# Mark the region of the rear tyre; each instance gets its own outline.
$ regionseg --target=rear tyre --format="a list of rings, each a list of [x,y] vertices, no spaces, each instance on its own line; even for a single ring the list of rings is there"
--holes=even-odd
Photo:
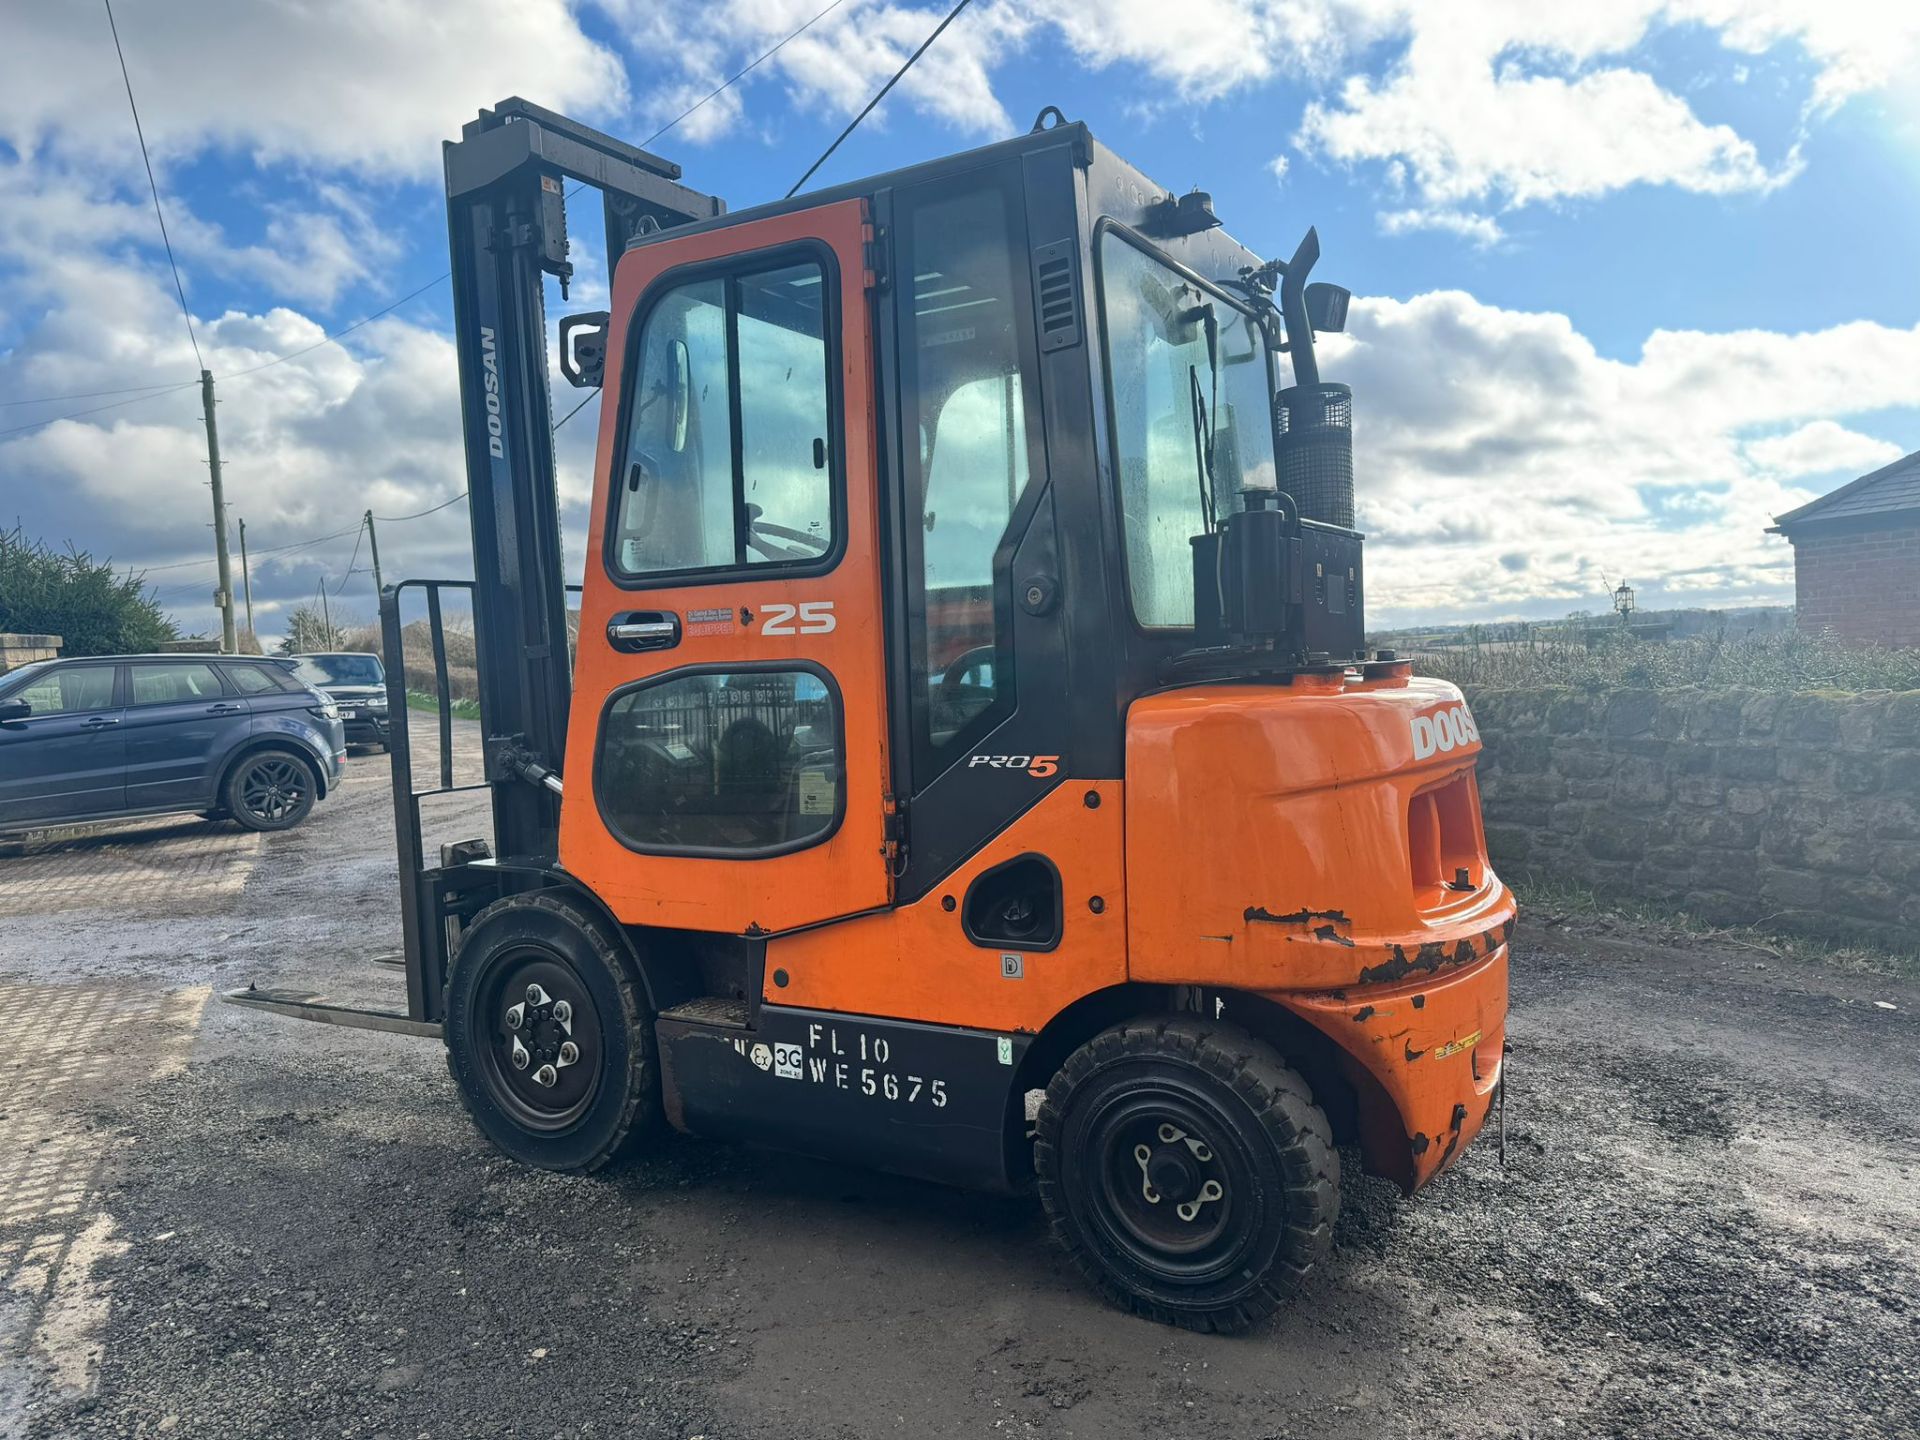
[[[581,1173],[596,1170],[613,1159],[644,1133],[659,1110],[659,1075],[649,1013],[620,943],[602,920],[559,895],[540,893],[506,898],[485,908],[463,934],[447,983],[444,1028],[450,1070],[472,1119],[494,1145],[513,1158],[544,1169]]]
[[[266,750],[244,758],[228,776],[223,789],[223,807],[242,827],[256,831],[281,831],[301,822],[313,808],[318,786],[313,772],[299,757],[280,750]]]
[[[1055,1237],[1083,1272],[1115,1303],[1154,1320],[1203,1331],[1239,1331],[1256,1324],[1289,1298],[1328,1252],[1339,1203],[1339,1163],[1328,1123],[1302,1078],[1269,1046],[1237,1028],[1186,1017],[1160,1017],[1111,1028],[1071,1055],[1049,1085],[1038,1116],[1035,1159],[1040,1195]]]

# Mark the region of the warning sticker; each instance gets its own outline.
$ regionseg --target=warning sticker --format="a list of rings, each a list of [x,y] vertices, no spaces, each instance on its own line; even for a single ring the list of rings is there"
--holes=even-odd
[[[730,606],[689,610],[685,616],[685,632],[689,635],[708,635],[732,633],[737,627],[736,613]]]
[[[836,808],[837,786],[832,770],[816,767],[801,769],[798,776],[799,810],[802,815],[815,816],[831,816]]]

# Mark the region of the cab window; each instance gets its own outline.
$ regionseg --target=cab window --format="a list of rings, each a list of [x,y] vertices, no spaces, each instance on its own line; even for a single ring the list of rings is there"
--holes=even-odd
[[[630,584],[703,571],[821,569],[837,548],[838,450],[831,395],[835,345],[830,322],[833,289],[828,265],[809,254],[749,268],[673,281],[644,299],[624,403],[625,437],[616,474],[609,562],[614,575]]]
[[[902,318],[901,369],[908,514],[908,583],[916,768],[931,776],[964,751],[1012,708],[1010,591],[996,573],[1012,516],[1031,476],[1030,399],[1022,385],[1022,302],[1010,257],[1022,253],[1012,234],[1018,215],[1000,177],[988,176],[957,195],[950,183],[902,197],[903,273],[912,274],[912,308]]]
[[[1275,488],[1271,371],[1265,338],[1251,316],[1219,292],[1198,284],[1110,228],[1100,241],[1101,289],[1115,461],[1123,517],[1127,582],[1135,619],[1144,627],[1191,627],[1194,618],[1191,538],[1208,530],[1208,521],[1244,509],[1243,490]]]
[[[839,704],[822,671],[768,668],[684,671],[617,692],[605,714],[595,772],[597,802],[611,832],[631,848],[644,851],[749,857],[797,849],[825,840],[837,825],[843,809],[843,771]]]

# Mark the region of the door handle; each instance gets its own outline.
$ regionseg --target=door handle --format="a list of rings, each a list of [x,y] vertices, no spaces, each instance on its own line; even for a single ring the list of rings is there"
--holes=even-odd
[[[81,722],[81,727],[88,729],[101,729],[120,723],[119,716],[103,716],[97,715],[89,717]]]
[[[615,616],[608,622],[607,635],[611,648],[623,653],[631,653],[672,648],[679,643],[681,632],[679,617],[671,612],[626,612]]]
[[[221,703],[207,707],[206,714],[213,716],[223,716],[244,713],[241,706],[227,703]]]

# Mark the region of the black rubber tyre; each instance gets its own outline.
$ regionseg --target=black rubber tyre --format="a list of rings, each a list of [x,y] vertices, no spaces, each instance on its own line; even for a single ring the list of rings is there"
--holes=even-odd
[[[1038,1115],[1034,1155],[1040,1195],[1055,1237],[1083,1272],[1115,1303],[1151,1319],[1201,1331],[1243,1331],[1275,1311],[1328,1253],[1339,1204],[1340,1168],[1329,1125],[1304,1081],[1270,1046],[1233,1026],[1182,1016],[1139,1020],[1107,1030],[1072,1054],[1051,1081]]]
[[[649,1011],[622,944],[600,918],[560,895],[545,892],[502,899],[482,910],[463,934],[447,981],[444,1029],[450,1071],[473,1121],[494,1145],[512,1158],[540,1168],[577,1173],[595,1171],[619,1155],[650,1128],[659,1111],[659,1074]]]
[[[256,831],[282,831],[300,823],[311,810],[317,797],[318,780],[306,761],[285,750],[262,750],[243,758],[228,775],[222,787],[222,809],[244,828]]]

